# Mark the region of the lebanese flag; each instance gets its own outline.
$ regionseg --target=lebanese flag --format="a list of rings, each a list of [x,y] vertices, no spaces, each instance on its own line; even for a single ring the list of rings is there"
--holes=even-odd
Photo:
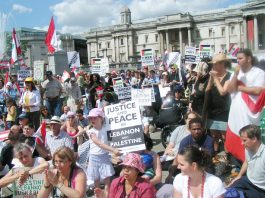
[[[228,52],[231,56],[236,57],[238,52],[240,49],[236,44],[231,44],[231,45]]]
[[[70,79],[70,75],[65,69],[61,78],[61,82],[65,82],[69,77]]]
[[[240,129],[245,126],[250,124],[254,124],[259,126],[261,117],[261,113],[265,105],[265,90],[254,100],[250,95],[243,92],[239,92],[232,96],[232,104],[231,102],[229,117],[228,122],[228,126],[226,134],[226,139],[225,146],[228,151],[239,160],[244,161],[245,159],[245,149],[241,142],[239,134]],[[240,81],[238,82],[242,85],[245,85]]]
[[[45,145],[46,133],[46,122],[42,122],[41,126],[40,126],[33,136],[37,138],[36,139],[37,144]]]
[[[56,33],[54,22],[54,20],[52,16],[49,26],[48,31],[46,36],[45,43],[48,49],[48,52],[52,54],[56,51],[58,47],[58,43]]]
[[[11,60],[10,62],[12,66],[18,59],[19,58],[17,57],[22,55],[22,51],[20,45],[20,43],[17,37],[16,33],[15,28],[13,28],[12,39],[12,51]]]
[[[3,141],[8,139],[8,135],[10,131],[8,130],[0,132],[0,141]]]

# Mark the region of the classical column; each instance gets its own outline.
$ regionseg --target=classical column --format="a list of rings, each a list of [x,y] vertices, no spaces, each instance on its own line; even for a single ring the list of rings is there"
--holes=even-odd
[[[119,62],[120,60],[120,55],[119,42],[119,37],[117,36],[115,40],[116,40],[116,62]]]
[[[169,49],[169,34],[167,29],[166,31],[166,49],[169,51],[168,47]]]
[[[91,43],[88,43],[87,41],[87,51],[88,59],[88,63],[91,64]]]
[[[245,16],[243,19],[243,27],[244,33],[243,31],[244,39],[244,46],[239,46],[241,47],[248,48],[248,42],[247,37],[248,33],[247,28],[247,19]]]
[[[160,53],[163,54],[164,52],[164,40],[163,33],[161,30],[159,33],[159,39],[160,49]]]
[[[112,48],[112,59],[111,57],[112,61],[114,61],[115,63],[116,59],[116,47],[115,42],[115,38],[113,35],[112,42],[112,46],[111,44]]]
[[[229,33],[230,33],[229,29],[229,25],[227,22],[225,31],[226,33],[226,46],[227,52],[230,48],[230,37]]]
[[[182,34],[182,30],[180,27],[179,32],[179,45],[180,53],[183,54],[183,45]]]
[[[188,45],[191,46],[191,30],[192,29],[188,28]]]
[[[258,27],[257,15],[255,15],[254,18],[254,50],[258,50],[259,49],[258,44],[258,30],[259,32]]]
[[[128,35],[125,36],[126,40],[125,42],[126,46],[125,48],[126,52],[125,55],[126,53],[125,61],[129,61],[129,40],[128,42],[129,38],[128,40]]]

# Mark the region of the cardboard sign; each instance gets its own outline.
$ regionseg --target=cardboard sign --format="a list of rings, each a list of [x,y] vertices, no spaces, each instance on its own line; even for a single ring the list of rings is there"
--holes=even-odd
[[[200,57],[202,58],[206,57],[210,57],[211,55],[211,45],[200,45]]]
[[[79,52],[75,51],[70,51],[72,52],[67,52],[68,63],[68,67],[71,68],[75,68],[73,67],[79,68],[80,66],[80,59]]]
[[[113,84],[113,88],[116,94],[118,91],[118,89],[124,87],[122,78],[120,77],[116,77],[118,78],[113,78],[112,80]]]
[[[186,46],[185,49],[185,63],[189,63],[193,64],[191,63],[196,63],[196,48],[194,47],[190,47]]]
[[[97,73],[101,76],[105,76],[107,72],[108,74],[109,72],[109,66],[108,59],[94,58],[93,58],[91,62],[92,68],[92,73]]]
[[[26,78],[31,76],[31,71],[29,70],[19,70],[18,73],[18,81],[23,81],[23,83]]]
[[[145,49],[141,50],[141,57],[142,67],[145,66],[147,66],[154,67],[155,63],[154,65],[154,57],[153,50],[151,49]]]
[[[170,87],[164,87],[161,85],[159,85],[159,89],[160,95],[162,98],[165,97],[170,90]]]
[[[14,189],[13,193],[13,197],[20,198],[26,198],[24,197],[31,198],[35,198],[43,185],[44,181],[44,174],[40,173],[39,174],[35,174],[31,175],[30,176],[25,183],[21,186],[18,184],[18,180],[17,179],[15,183],[13,183],[13,189]],[[17,168],[12,171],[18,171],[25,168]]]
[[[144,140],[143,129],[140,112],[139,107],[136,102],[128,101],[130,102],[121,103],[114,105],[104,107],[104,110],[106,117],[106,123],[109,130],[107,132],[108,139],[111,147],[118,148],[123,153],[127,153],[146,149]]]
[[[132,89],[132,101],[136,101],[139,105],[144,106],[151,106],[152,104],[152,96],[151,92],[152,92],[150,88],[145,88],[147,89]]]
[[[34,69],[33,67],[34,71],[33,69],[34,75],[33,74],[34,80],[41,81],[45,80],[44,79],[44,61],[34,61]]]
[[[129,87],[123,87],[117,88],[115,92],[117,95],[119,100],[130,99],[131,99],[131,90],[132,90],[131,86],[127,86]]]

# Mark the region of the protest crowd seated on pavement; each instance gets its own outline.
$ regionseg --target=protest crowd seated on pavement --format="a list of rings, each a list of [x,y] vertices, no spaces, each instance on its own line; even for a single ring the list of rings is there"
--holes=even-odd
[[[78,73],[71,72],[67,79],[50,71],[46,71],[44,81],[40,82],[29,76],[24,81],[24,86],[18,90],[16,86],[16,74],[11,74],[5,79],[1,75],[0,84],[0,118],[2,126],[0,140],[0,177],[1,197],[11,197],[20,194],[36,197],[89,197],[92,193],[97,198],[106,197],[184,197],[217,198],[228,197],[234,192],[240,197],[265,197],[265,165],[264,128],[260,129],[265,103],[265,67],[261,68],[255,67],[254,58],[250,49],[242,49],[237,53],[238,67],[232,68],[228,56],[222,52],[210,58],[205,58],[196,64],[172,63],[162,62],[156,66],[143,65],[141,70],[115,70],[107,72],[105,76],[94,73],[82,71]],[[152,139],[153,133],[167,134],[160,141],[164,141],[166,148],[159,151],[153,150],[153,145],[160,143]],[[168,173],[164,178],[162,172],[169,163]],[[9,185],[13,186],[11,191],[6,192]],[[23,191],[23,186],[31,190],[27,192]]]

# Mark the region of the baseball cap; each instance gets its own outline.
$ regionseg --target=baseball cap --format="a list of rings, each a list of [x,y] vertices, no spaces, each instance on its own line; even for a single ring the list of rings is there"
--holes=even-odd
[[[19,119],[28,119],[29,118],[27,114],[23,113],[19,115],[18,118]]]

